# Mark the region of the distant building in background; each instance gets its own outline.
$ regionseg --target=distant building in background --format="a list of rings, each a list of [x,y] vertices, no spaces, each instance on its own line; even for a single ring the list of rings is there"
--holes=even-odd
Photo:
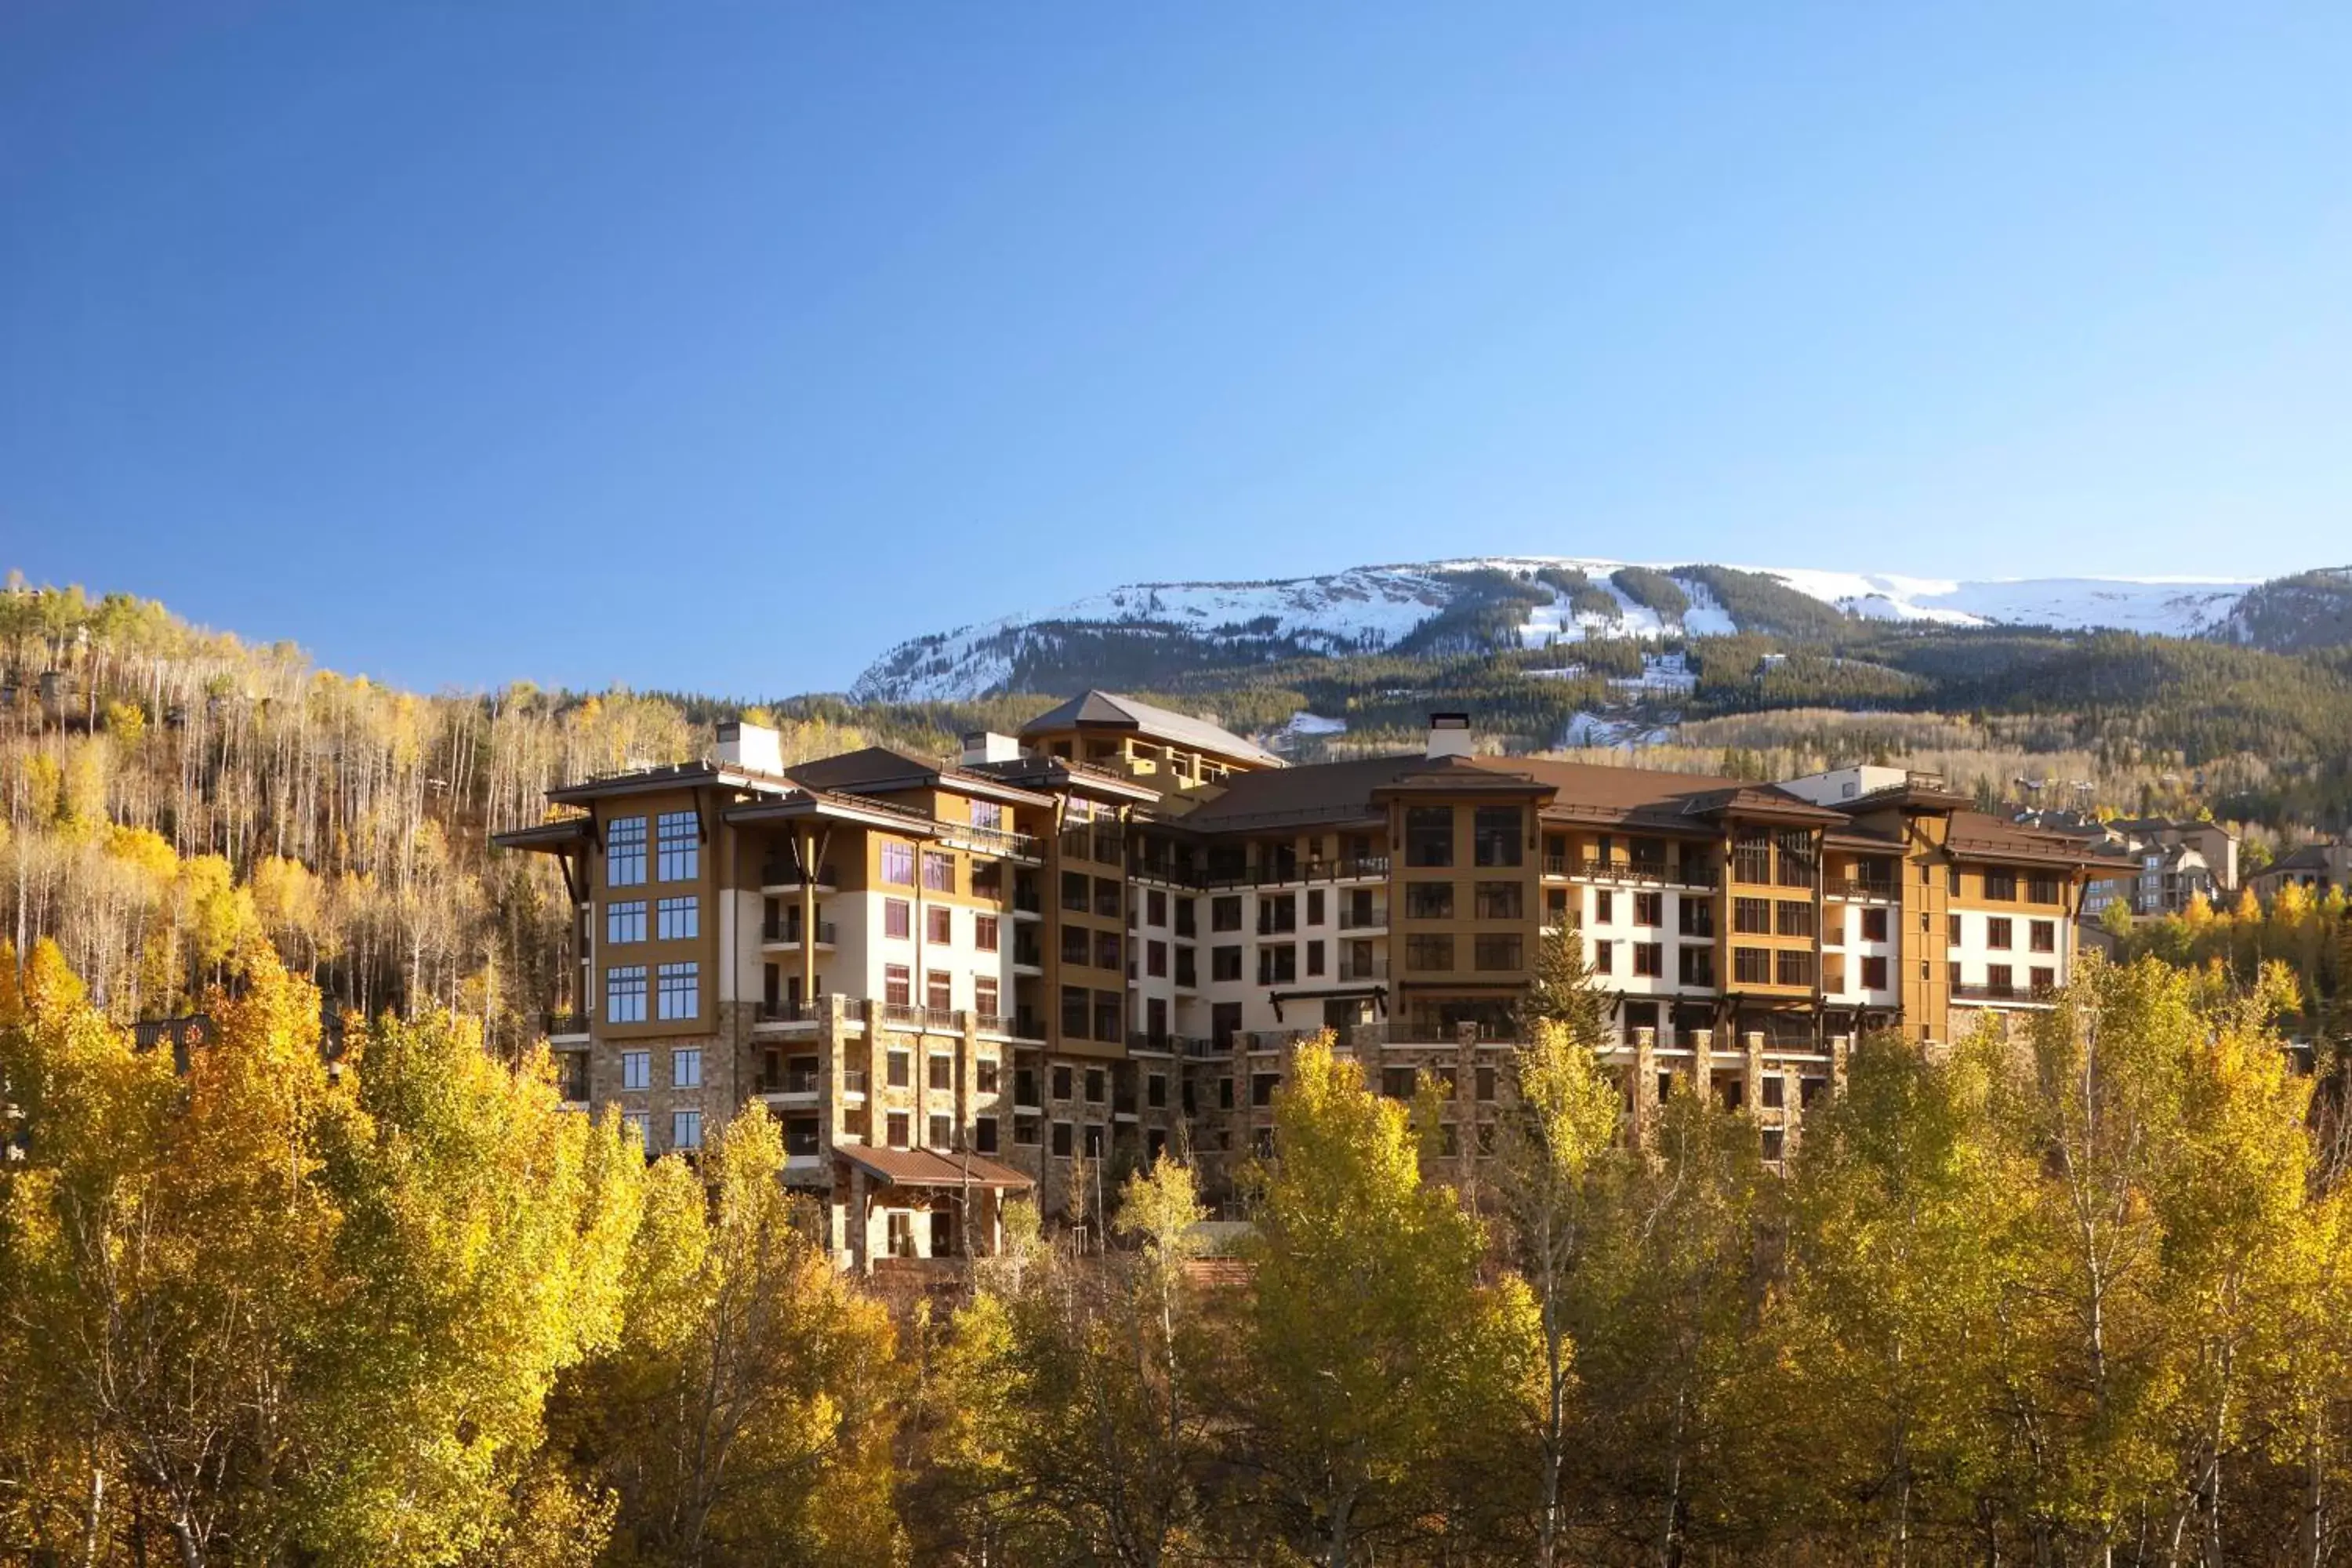
[[[2217,823],[2206,820],[2152,817],[2103,821],[2079,812],[2043,810],[2018,814],[2017,824],[2075,839],[2095,853],[2133,858],[2139,869],[2134,878],[2091,884],[2081,910],[2084,920],[2096,921],[2111,903],[2124,902],[2136,918],[2180,912],[2200,895],[2210,904],[2221,903],[2236,890],[2239,876],[2239,842],[2236,836]]]
[[[2322,894],[2331,889],[2352,889],[2352,843],[2339,842],[2307,845],[2294,850],[2249,878],[2248,884],[2264,901],[2273,899],[2283,886],[2292,883]]]

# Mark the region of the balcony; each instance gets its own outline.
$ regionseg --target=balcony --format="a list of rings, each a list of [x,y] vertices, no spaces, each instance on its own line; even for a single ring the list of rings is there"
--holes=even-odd
[[[584,1041],[590,1032],[590,1021],[583,1012],[564,1010],[546,1012],[542,1018],[543,1032],[551,1042],[571,1040]]]
[[[1206,870],[1191,884],[1203,889],[1240,887],[1258,887],[1387,879],[1390,871],[1391,858],[1384,855],[1365,855],[1326,859],[1287,860],[1245,868]]]
[[[1036,861],[1042,858],[1038,842],[1033,836],[1002,829],[944,821],[940,823],[942,841],[984,853],[1019,860]]]
[[[1125,836],[1123,830],[1114,826],[1107,827],[1076,826],[1063,829],[1058,836],[1058,852],[1061,858],[1123,867],[1125,862]]]
[[[1339,911],[1338,929],[1343,931],[1386,931],[1390,923],[1390,915],[1386,905],[1377,905],[1367,909],[1354,909],[1343,908]]]
[[[1042,1016],[1032,1012],[1024,1011],[1015,1016],[1013,1033],[1015,1040],[1043,1042],[1047,1037]]]
[[[1583,879],[1629,885],[1713,889],[1721,884],[1721,868],[1710,865],[1684,862],[1679,864],[1666,861],[1603,861],[1591,857],[1576,862],[1570,869],[1554,872],[1549,862],[1566,858],[1547,856],[1547,875],[1573,875]]]
[[[1951,998],[1954,1002],[2003,1005],[2046,1007],[2055,1005],[2056,996],[2053,991],[2013,985],[1960,984],[1950,987]]]
[[[818,867],[814,884],[809,882],[804,868],[793,863],[772,860],[763,864],[761,874],[762,891],[770,893],[794,891],[812,886],[819,892],[831,892],[837,885],[835,867],[828,864]]]
[[[889,1026],[931,1033],[961,1034],[965,1014],[954,1009],[907,1004],[884,1002],[878,1005],[882,1022]]]
[[[1034,886],[1017,886],[1012,902],[1012,909],[1015,918],[1042,919],[1042,899]]]
[[[764,947],[790,950],[802,946],[803,930],[809,929],[798,921],[772,920],[762,923],[761,941]],[[822,921],[814,923],[816,948],[832,948],[836,944],[837,931],[835,923]]]
[[[1023,942],[1016,937],[1013,956],[1013,963],[1015,971],[1026,971],[1031,973],[1043,973],[1042,947],[1034,941]]]
[[[1342,984],[1384,981],[1388,974],[1388,965],[1384,959],[1376,957],[1358,962],[1343,956],[1339,965],[1337,974]]]
[[[992,1012],[976,1012],[972,1015],[975,1030],[980,1034],[999,1037],[1012,1037],[1015,1032],[1013,1018],[1006,1015]]]
[[[1825,890],[1830,896],[1851,900],[1894,901],[1897,896],[1897,885],[1890,879],[1847,879],[1831,883]]]

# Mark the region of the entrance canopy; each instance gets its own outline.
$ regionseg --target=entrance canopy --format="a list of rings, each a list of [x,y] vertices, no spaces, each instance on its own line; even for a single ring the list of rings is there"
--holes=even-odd
[[[1034,1184],[1031,1177],[1014,1169],[982,1156],[844,1143],[835,1146],[835,1153],[853,1169],[878,1185],[894,1187],[966,1188],[999,1191],[1029,1189]]]

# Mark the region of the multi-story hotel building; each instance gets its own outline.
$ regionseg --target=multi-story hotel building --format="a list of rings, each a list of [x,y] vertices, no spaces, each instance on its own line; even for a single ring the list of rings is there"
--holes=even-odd
[[[1502,1063],[1547,934],[1569,926],[1614,1003],[1612,1047],[1637,1121],[1677,1072],[1758,1116],[1767,1158],[1783,1156],[1809,1100],[1836,1081],[1844,1040],[1879,1028],[1940,1042],[1994,1015],[2042,1007],[2072,966],[2074,917],[2091,879],[2128,873],[2068,838],[1998,821],[1926,776],[1869,766],[1769,784],[1580,763],[1472,754],[1466,719],[1439,714],[1420,752],[1295,767],[1213,723],[1092,691],[1007,736],[973,735],[952,761],[874,749],[786,766],[772,731],[722,725],[713,759],[598,777],[550,792],[563,816],[497,842],[558,857],[575,908],[572,1005],[549,1020],[571,1100],[620,1110],[653,1151],[696,1147],[739,1105],[761,1098],[783,1122],[790,1179],[824,1200],[843,1261],[948,1254],[986,1238],[1003,1193],[1034,1187],[1051,1213],[1096,1213],[1119,1169],[1181,1140],[1214,1183],[1270,1136],[1270,1103],[1296,1038],[1328,1026],[1386,1091],[1409,1094],[1423,1073],[1447,1082],[1445,1145],[1469,1162],[1503,1092]]]

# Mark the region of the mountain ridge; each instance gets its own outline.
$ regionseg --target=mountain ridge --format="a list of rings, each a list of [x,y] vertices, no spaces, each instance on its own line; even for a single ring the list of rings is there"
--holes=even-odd
[[[1611,637],[1649,641],[1756,633],[1800,641],[1823,641],[1852,622],[1887,622],[1956,628],[2037,627],[2063,631],[2120,630],[2279,647],[2329,646],[2352,639],[2352,569],[2324,569],[2275,579],[2170,574],[1959,579],[1810,568],[1633,563],[1601,556],[1471,556],[1361,566],[1297,578],[1126,584],[1055,606],[908,637],[884,652],[858,677],[852,694],[862,700],[955,700],[1050,686],[1029,681],[1024,671],[1059,670],[1107,638],[1150,662],[1160,649],[1170,667],[1373,653],[1416,654],[1554,646]]]

